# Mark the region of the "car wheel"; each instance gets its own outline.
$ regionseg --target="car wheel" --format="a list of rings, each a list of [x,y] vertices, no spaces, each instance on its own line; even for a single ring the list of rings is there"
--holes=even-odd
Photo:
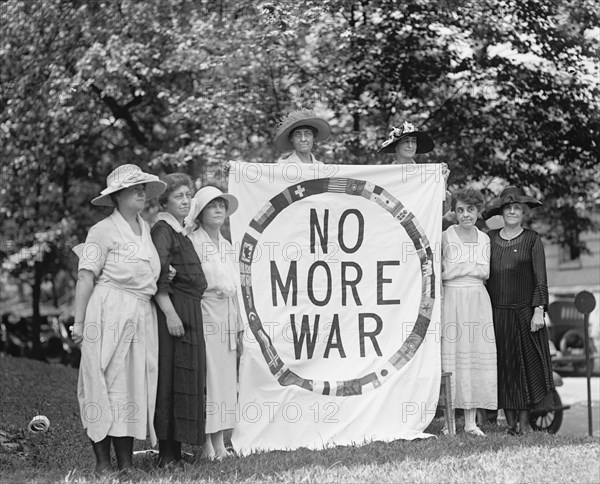
[[[584,336],[581,331],[574,329],[570,329],[563,335],[560,341],[559,347],[561,352],[564,354],[570,353],[572,349],[579,349],[584,348]]]
[[[563,415],[562,402],[558,393],[556,390],[552,390],[552,407],[547,409],[540,409],[531,412],[529,420],[531,426],[534,431],[543,431],[554,434],[558,431],[562,423]]]

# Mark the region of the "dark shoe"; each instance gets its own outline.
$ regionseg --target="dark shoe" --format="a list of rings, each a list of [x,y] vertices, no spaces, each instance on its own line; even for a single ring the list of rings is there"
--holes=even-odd
[[[505,433],[508,435],[513,436],[517,436],[521,435],[517,430],[509,426],[509,427],[506,428]]]
[[[159,440],[159,454],[158,467],[161,468],[170,467],[180,461],[182,457],[181,454],[181,442],[176,441],[172,440]]]
[[[116,472],[114,470],[111,464],[99,464],[97,463],[94,469],[94,473],[97,477],[101,477],[110,475]]]
[[[177,461],[171,456],[160,455],[157,464],[158,468],[165,469],[169,469],[173,467],[177,464]]]
[[[158,467],[159,469],[167,471],[171,471],[182,466],[181,462],[173,459],[171,460],[161,460],[159,457]]]
[[[96,460],[95,473],[98,475],[102,475],[113,471],[110,453],[111,437],[107,436],[102,440],[98,442],[93,442],[92,440],[92,445]]]
[[[182,452],[181,450],[182,446],[181,442],[177,441],[173,441],[173,453],[176,461],[179,462],[182,458]]]
[[[517,411],[513,409],[504,409],[504,413],[506,418],[506,422],[508,426],[514,429],[516,429],[518,425],[517,415]]]
[[[133,467],[132,459],[133,453],[133,437],[113,437],[113,444],[117,460],[117,466],[119,470],[129,469],[129,468]]]

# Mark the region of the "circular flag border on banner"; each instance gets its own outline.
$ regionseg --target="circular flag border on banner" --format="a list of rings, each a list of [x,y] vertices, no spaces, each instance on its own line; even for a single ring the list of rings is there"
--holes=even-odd
[[[296,385],[301,388],[321,395],[348,396],[359,395],[379,387],[408,363],[423,342],[430,323],[435,299],[435,277],[432,251],[428,240],[422,228],[413,214],[405,208],[403,204],[383,188],[367,181],[350,178],[320,178],[301,182],[290,186],[271,199],[254,217],[242,239],[240,251],[240,275],[244,304],[250,328],[260,347],[261,351],[270,371],[282,386]],[[422,280],[421,287],[421,297],[417,318],[411,332],[398,350],[375,370],[354,379],[340,381],[307,379],[300,376],[288,368],[280,358],[269,336],[265,331],[254,304],[251,271],[254,252],[263,232],[283,210],[298,201],[324,193],[337,193],[362,197],[375,203],[389,212],[403,227],[414,245],[416,253],[420,260]]]

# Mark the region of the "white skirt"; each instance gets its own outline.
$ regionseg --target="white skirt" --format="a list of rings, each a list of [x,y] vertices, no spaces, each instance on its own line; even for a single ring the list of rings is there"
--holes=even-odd
[[[491,302],[485,287],[481,285],[459,287],[451,286],[444,286],[444,295],[442,307],[442,327],[441,342],[443,371],[452,372],[451,383],[453,408],[470,409],[474,408],[497,409],[497,380],[496,349]]]
[[[90,298],[86,312],[78,386],[78,397],[82,422],[90,438],[96,443],[108,435],[116,437],[130,436],[142,440],[150,437],[153,446],[157,442],[153,426],[158,374],[158,333],[156,309],[150,299],[140,299],[127,292],[111,286],[96,285]]]

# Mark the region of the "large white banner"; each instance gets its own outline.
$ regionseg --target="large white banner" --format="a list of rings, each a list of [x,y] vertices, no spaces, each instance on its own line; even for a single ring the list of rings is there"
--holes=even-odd
[[[434,416],[439,395],[440,375],[440,280],[439,258],[445,185],[439,164],[368,166],[232,163],[228,190],[240,200],[240,208],[231,218],[232,242],[239,254],[242,289],[240,305],[245,321],[245,345],[240,367],[239,402],[232,440],[236,451],[307,448],[317,449],[333,445],[359,444],[374,440],[413,439],[421,436]]]

